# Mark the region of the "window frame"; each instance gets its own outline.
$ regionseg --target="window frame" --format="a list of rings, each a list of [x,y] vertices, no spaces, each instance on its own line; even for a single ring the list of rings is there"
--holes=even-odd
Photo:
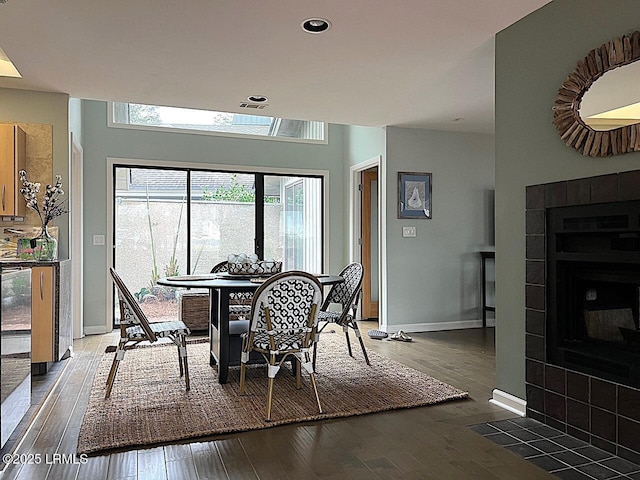
[[[119,102],[107,101],[107,126],[110,128],[115,128],[132,130],[162,132],[169,133],[176,133],[233,138],[237,138],[253,140],[261,140],[322,145],[328,145],[328,123],[323,121],[323,134],[324,138],[322,140],[272,136],[240,133],[223,132],[182,128],[149,125],[129,124],[114,122],[114,103],[135,103],[133,102]]]
[[[321,212],[320,216],[322,225],[321,246],[321,260],[322,270],[326,271],[328,264],[329,225],[328,221],[329,193],[329,171],[325,170],[264,167],[239,165],[213,164],[190,162],[138,159],[129,158],[107,157],[107,186],[106,191],[107,223],[107,254],[106,262],[108,266],[115,266],[115,207],[114,203],[116,190],[115,173],[115,167],[144,168],[153,168],[175,170],[195,170],[219,172],[260,174],[264,175],[312,177],[321,179]],[[106,285],[106,310],[108,313],[114,304],[114,290],[112,282],[108,281]],[[107,332],[112,330],[114,319],[113,315],[108,315],[106,319],[105,328]],[[259,215],[263,227],[264,219],[263,214],[256,210],[256,223]],[[261,191],[257,189],[255,194],[264,196],[264,189],[262,183]],[[188,248],[188,264],[190,269],[190,253]],[[187,211],[187,221],[190,222],[190,212]],[[256,231],[256,236],[264,233]],[[258,254],[263,255],[262,250]]]

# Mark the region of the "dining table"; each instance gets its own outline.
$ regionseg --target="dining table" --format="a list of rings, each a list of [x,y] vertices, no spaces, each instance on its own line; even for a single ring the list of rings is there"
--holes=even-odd
[[[156,282],[160,285],[181,288],[207,289],[209,293],[209,322],[210,366],[218,366],[218,382],[223,384],[228,382],[229,366],[240,365],[241,333],[248,331],[251,319],[230,321],[230,299],[233,293],[253,292],[259,288],[268,277],[245,275],[236,275],[225,272],[223,273],[186,275],[161,278]],[[344,282],[344,278],[338,275],[324,274],[314,274],[322,286],[329,286]]]

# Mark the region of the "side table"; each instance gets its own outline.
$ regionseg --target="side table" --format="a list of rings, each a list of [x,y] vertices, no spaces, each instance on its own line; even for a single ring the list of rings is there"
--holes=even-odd
[[[495,261],[495,251],[480,251],[481,259],[482,288],[482,305],[483,327],[486,327],[487,312],[495,312],[495,306],[491,306],[487,305],[487,284],[486,265],[487,259],[492,259]]]

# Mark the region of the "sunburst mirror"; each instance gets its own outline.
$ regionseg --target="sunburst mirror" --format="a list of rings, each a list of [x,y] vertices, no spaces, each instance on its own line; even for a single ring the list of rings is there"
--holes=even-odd
[[[617,108],[633,103],[640,102],[640,98],[623,103],[616,101],[619,105],[604,109],[599,101],[590,101],[588,108],[581,108],[586,105],[585,96],[595,82],[605,76],[602,81],[610,79],[604,74],[620,67],[628,66],[640,59],[640,30],[606,43],[590,51],[587,56],[580,60],[558,90],[553,108],[553,123],[565,144],[577,150],[585,156],[596,157],[603,157],[636,151],[640,151],[640,117],[631,115]],[[612,96],[621,89],[608,90]]]

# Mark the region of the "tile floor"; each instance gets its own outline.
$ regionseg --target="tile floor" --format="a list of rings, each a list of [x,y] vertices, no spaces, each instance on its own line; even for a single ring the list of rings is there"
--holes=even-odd
[[[590,445],[533,419],[524,417],[473,425],[471,429],[484,437],[524,458],[563,480],[592,480],[627,479],[640,480],[640,466]]]

